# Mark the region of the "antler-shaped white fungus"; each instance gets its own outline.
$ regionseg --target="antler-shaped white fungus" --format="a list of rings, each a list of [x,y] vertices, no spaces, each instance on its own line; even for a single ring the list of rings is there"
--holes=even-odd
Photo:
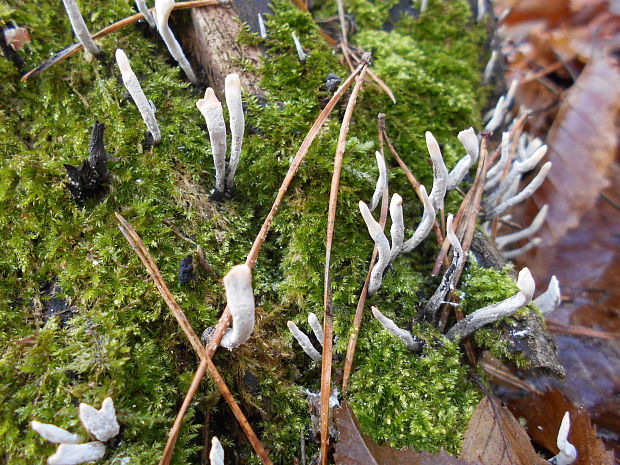
[[[85,403],[80,403],[79,408],[79,417],[85,429],[91,433],[97,439],[104,442],[115,436],[119,433],[120,428],[116,418],[115,408],[111,397],[106,397],[103,402],[101,409],[97,409]]]
[[[313,312],[309,312],[308,317],[308,322],[311,327],[316,338],[322,347],[323,346],[324,334],[322,326],[317,317]]]
[[[402,203],[403,201],[402,197],[398,194],[394,193],[391,200],[389,208],[392,224],[390,229],[391,241],[391,247],[390,251],[389,262],[393,262],[400,252],[401,252],[404,238],[404,223]]]
[[[373,295],[379,288],[381,284],[383,272],[389,263],[390,253],[390,245],[379,223],[374,220],[370,211],[364,202],[360,200],[359,205],[359,209],[366,224],[370,235],[378,249],[378,257],[371,272],[368,289],[368,294]]]
[[[96,441],[80,444],[61,444],[53,455],[49,457],[47,461],[48,465],[77,465],[82,463],[95,461],[100,459],[105,455],[106,447],[103,443]]]
[[[145,0],[136,0],[136,4],[139,11],[139,12],[143,14],[145,19],[151,28],[155,29],[157,26],[156,22],[154,18],[147,5]]]
[[[100,54],[100,50],[94,42],[84,20],[77,4],[76,0],[63,0],[63,3],[66,10],[74,32],[82,45],[87,52],[93,55],[97,55]]]
[[[412,237],[404,242],[402,246],[402,253],[408,253],[414,249],[427,237],[433,226],[436,211],[429,196],[427,196],[425,187],[420,184],[420,194],[423,200],[424,208],[422,219]]]
[[[255,305],[252,284],[251,268],[245,264],[241,264],[233,267],[223,279],[226,293],[227,303],[229,309],[232,317],[232,329],[227,330],[221,341],[221,345],[230,350],[238,347],[244,343],[249,339],[254,328],[255,314]]]
[[[385,329],[393,335],[402,340],[406,347],[413,351],[419,351],[422,344],[421,341],[413,337],[409,331],[400,328],[389,318],[383,315],[375,306],[371,307],[373,315]]]
[[[503,251],[502,254],[506,259],[510,260],[515,258],[521,255],[538,246],[542,243],[542,239],[537,237],[532,239],[523,246],[516,249],[512,249],[507,251]]]
[[[174,8],[175,2],[174,0],[156,0],[155,3],[156,18],[157,28],[167,47],[170,53],[184,71],[190,81],[194,84],[198,84],[198,80],[194,72],[181,47],[169,26],[168,21],[170,14]]]
[[[212,445],[211,450],[209,456],[210,461],[210,465],[224,465],[224,451],[222,446],[218,438],[214,436],[211,441]]]
[[[240,158],[242,147],[244,134],[245,122],[243,110],[240,79],[238,74],[228,74],[225,79],[225,96],[230,118],[230,129],[232,138],[226,185],[227,190],[231,191],[234,186],[234,178]]]
[[[117,49],[115,55],[117,63],[121,72],[123,83],[129,92],[141,115],[148,129],[152,136],[154,143],[158,143],[161,139],[161,133],[155,116],[155,112],[151,104],[147,99],[136,76],[131,67],[128,59],[125,53],[122,49]]]
[[[543,224],[548,211],[548,204],[545,204],[539,211],[530,226],[515,232],[497,237],[496,242],[496,246],[501,250],[505,248],[508,245],[517,241],[528,238],[536,234]]]
[[[570,429],[570,419],[569,412],[566,412],[562,420],[558,433],[556,444],[560,452],[548,461],[554,465],[571,465],[577,458],[577,451],[573,444],[568,441],[568,436]]]
[[[465,338],[481,327],[499,320],[499,319],[510,316],[515,313],[518,309],[528,304],[532,299],[533,294],[535,290],[535,283],[528,268],[523,268],[520,272],[518,277],[517,284],[519,292],[511,297],[495,304],[479,309],[468,315],[462,320],[457,323],[447,332],[446,336],[451,340],[458,342]]]
[[[71,433],[64,429],[52,424],[43,423],[36,421],[31,421],[31,428],[42,437],[48,441],[53,443],[76,444],[80,443],[81,440],[79,435]]]
[[[485,127],[485,131],[493,132],[500,126],[504,118],[506,108],[504,104],[505,96],[501,96],[498,101],[496,105],[491,119]]]
[[[432,163],[434,177],[433,186],[429,197],[432,203],[435,212],[443,209],[444,201],[448,180],[448,172],[443,159],[439,145],[433,135],[429,130],[425,134],[427,147],[429,152]]]
[[[208,87],[206,90],[204,98],[197,101],[196,105],[205,119],[209,134],[211,144],[216,176],[215,185],[215,192],[219,195],[223,195],[225,188],[226,143],[226,128],[224,120],[222,106],[220,102],[217,98],[212,88]]]
[[[370,211],[372,211],[376,208],[380,201],[382,197],[384,190],[387,186],[388,182],[387,173],[387,169],[384,157],[378,150],[375,153],[379,174],[376,183],[375,190],[373,194],[369,208]]]
[[[561,292],[559,284],[559,281],[555,275],[550,279],[547,290],[534,300],[534,302],[540,312],[544,315],[549,313],[557,309],[561,302]]]
[[[291,31],[292,36],[294,43],[298,56],[299,59],[302,64],[306,62],[306,55],[301,44],[294,31]]]
[[[287,326],[289,330],[298,342],[303,350],[313,361],[318,362],[322,358],[321,354],[315,349],[307,335],[300,330],[293,321],[288,321]]]
[[[447,187],[447,191],[450,191],[456,188],[466,175],[469,170],[478,159],[479,153],[478,139],[473,128],[471,127],[460,132],[457,137],[466,150],[467,155],[460,159],[454,168],[449,172]]]
[[[501,180],[502,173],[510,155],[510,132],[502,132],[502,139],[500,149],[500,160],[488,170],[486,183],[483,190],[488,191],[497,185]]]

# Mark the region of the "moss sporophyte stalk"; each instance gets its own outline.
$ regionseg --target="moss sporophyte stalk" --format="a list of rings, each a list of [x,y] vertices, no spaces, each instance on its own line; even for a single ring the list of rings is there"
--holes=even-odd
[[[99,463],[155,464],[197,363],[139,260],[120,234],[114,212],[122,213],[140,234],[193,327],[202,329],[216,324],[225,302],[221,279],[235,264],[242,263],[288,168],[291,157],[331,93],[324,85],[330,72],[343,79],[349,74],[323,39],[313,18],[284,0],[274,0],[271,14],[264,17],[268,37],[261,42],[267,52],[257,70],[264,98],[244,93],[246,131],[235,177],[234,197],[218,203],[210,198],[215,172],[212,149],[191,87],[161,41],[133,26],[97,41],[105,57],[88,62],[80,53],[24,84],[11,62],[1,59],[3,107],[0,113],[0,239],[6,251],[0,257],[0,443],[11,464],[39,463],[55,450],[27,426],[33,420],[75,431],[79,421],[76,403],[98,404],[112,396],[121,428],[119,440]],[[360,96],[346,147],[332,257],[335,352],[335,383],[373,245],[357,208],[359,200],[370,201],[375,187],[376,115],[383,111],[394,144],[422,184],[432,186],[433,170],[427,162],[425,130],[444,143],[441,152],[449,169],[464,155],[455,134],[469,126],[479,128],[484,91],[479,86],[485,31],[474,23],[466,1],[431,1],[424,15],[398,18],[389,34],[383,29],[394,1],[351,0],[344,7],[357,18],[358,30],[349,43],[373,53],[373,71],[387,83],[397,98],[396,105],[377,87],[368,84]],[[318,390],[320,374],[286,331],[287,319],[309,332],[306,316],[322,308],[327,199],[339,122],[335,111],[313,144],[282,205],[253,272],[256,324],[250,340],[232,352],[220,351],[214,360],[276,464],[300,456],[300,431],[310,431],[311,419],[302,389]],[[428,344],[422,356],[415,356],[368,314],[362,326],[348,396],[363,428],[373,439],[399,447],[457,452],[466,421],[481,395],[469,380],[459,347],[452,343]],[[369,303],[416,339],[432,341],[440,335],[411,322],[439,283],[429,276],[438,247],[428,239],[411,252],[395,259]],[[248,444],[242,440],[214,384],[205,377],[181,431],[172,463],[196,463],[204,443],[202,427],[207,422],[226,450],[226,463],[258,463]],[[48,0],[28,3],[10,0],[0,10],[2,25],[13,21],[30,31],[32,39],[23,58],[30,69],[75,40],[62,5]],[[88,156],[89,134],[95,119],[106,125],[105,149],[118,160],[110,165],[109,189],[103,198],[76,205],[66,188],[65,164],[77,165]],[[145,93],[157,109],[161,144],[148,148],[140,115],[126,96],[120,73],[109,59],[117,48],[125,51]],[[424,212],[404,176],[386,154],[390,189],[403,195],[403,222],[413,233]],[[133,13],[131,2],[94,0],[81,10],[92,31]],[[491,272],[478,268],[470,274],[489,293],[464,302],[465,308],[480,308],[514,294],[515,286],[507,279],[492,296],[499,283]],[[176,280],[179,262],[199,245],[216,276],[195,267],[196,279],[180,285]],[[444,211],[454,213],[461,199],[456,191],[447,196]],[[326,1],[315,13],[316,18],[336,14],[336,5]],[[301,64],[290,34],[294,31],[307,56]],[[53,302],[66,302],[63,318],[52,315]],[[244,30],[239,41],[259,40]],[[305,453],[315,453],[317,445],[310,439]]]

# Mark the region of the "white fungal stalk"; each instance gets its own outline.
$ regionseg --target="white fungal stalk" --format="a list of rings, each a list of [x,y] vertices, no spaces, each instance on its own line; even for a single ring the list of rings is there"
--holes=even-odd
[[[314,335],[322,347],[324,342],[324,334],[322,326],[317,317],[314,313],[310,312],[308,315],[308,322],[313,331]]]
[[[206,90],[204,98],[197,101],[196,105],[205,119],[209,134],[212,150],[216,176],[215,187],[216,194],[223,194],[225,187],[226,146],[226,128],[223,115],[223,109],[212,88],[208,87]]]
[[[76,0],[63,0],[63,3],[66,10],[74,32],[86,51],[92,55],[96,55],[100,54],[100,50],[94,42],[84,20],[77,4]]]
[[[427,194],[425,188],[422,184],[420,187],[420,194],[422,198],[424,206],[424,212],[421,221],[416,230],[411,238],[404,242],[401,249],[403,253],[408,253],[414,249],[427,237],[433,226],[435,218],[436,211],[430,198]]]
[[[402,340],[406,347],[411,350],[415,351],[419,350],[420,346],[420,341],[414,338],[409,331],[401,329],[395,324],[393,320],[383,315],[377,308],[373,306],[372,309],[372,313],[373,315],[385,329],[393,335]]]
[[[505,96],[501,96],[498,101],[495,107],[492,118],[485,127],[485,131],[493,132],[500,126],[504,118],[506,108],[504,104]]]
[[[577,458],[577,451],[573,444],[567,441],[570,429],[570,419],[569,412],[566,412],[562,420],[558,433],[556,444],[560,452],[548,461],[555,465],[571,465]]]
[[[211,450],[209,456],[210,461],[210,465],[224,465],[224,451],[222,446],[218,438],[214,436],[211,441],[212,445]]]
[[[145,0],[136,0],[135,2],[140,13],[144,14],[144,18],[152,29],[155,29],[157,26],[156,22],[154,18],[147,5]]]
[[[155,112],[152,106],[146,97],[136,76],[131,67],[128,59],[125,53],[122,49],[117,49],[115,55],[122,77],[123,83],[129,92],[141,115],[148,129],[152,136],[154,143],[159,143],[161,139],[161,133],[155,116]]]
[[[85,403],[80,403],[79,408],[79,417],[85,429],[97,439],[104,442],[110,439],[118,434],[120,429],[116,417],[113,401],[111,397],[106,397],[103,402],[101,409],[98,410],[91,406]]]
[[[549,282],[547,290],[534,300],[534,302],[541,313],[545,315],[557,309],[561,303],[561,292],[559,284],[559,281],[555,275],[553,275]]]
[[[378,168],[379,174],[369,208],[370,211],[372,211],[376,208],[380,201],[382,197],[384,190],[388,186],[387,169],[385,160],[382,154],[377,150],[375,154]]]
[[[493,50],[491,56],[489,60],[485,66],[483,73],[483,82],[488,82],[492,76],[499,53],[498,50]]]
[[[174,0],[156,0],[155,2],[156,18],[157,28],[167,47],[170,53],[184,71],[190,81],[194,84],[198,84],[198,80],[192,69],[190,64],[185,55],[181,47],[169,26],[168,21],[170,14],[174,8],[175,2]]]
[[[533,238],[533,239],[521,247],[507,251],[501,252],[506,259],[511,260],[525,253],[534,248],[539,246],[542,242],[542,238]]]
[[[397,256],[401,252],[404,238],[404,223],[402,203],[403,199],[399,194],[395,193],[392,197],[389,208],[392,224],[390,229],[391,241],[391,246],[389,258],[389,263],[392,263]]]
[[[232,317],[232,328],[226,332],[221,341],[221,345],[230,350],[238,347],[244,343],[249,339],[254,328],[255,314],[255,305],[252,284],[251,268],[247,265],[243,264],[234,266],[231,270],[224,278],[224,283],[228,307]]]
[[[359,201],[359,208],[366,224],[371,237],[375,243],[378,250],[378,257],[372,269],[368,289],[368,295],[373,295],[379,288],[381,284],[383,272],[389,263],[390,253],[390,245],[380,225],[374,219],[366,204],[362,201]]]
[[[532,237],[533,235],[537,233],[544,223],[548,210],[548,204],[545,204],[540,210],[530,225],[526,228],[512,233],[497,237],[496,242],[496,246],[501,250],[510,244],[520,240]]]
[[[432,190],[429,196],[435,212],[443,209],[444,201],[448,180],[448,172],[443,160],[439,145],[431,132],[427,131],[425,135],[427,147],[431,158],[433,169],[434,178]]]
[[[244,132],[245,122],[243,110],[240,79],[238,74],[228,74],[225,79],[225,96],[230,118],[230,128],[232,139],[226,185],[227,190],[231,191],[234,186],[234,178],[240,158],[242,148]]]
[[[53,455],[48,458],[47,463],[49,465],[76,465],[87,462],[92,462],[101,459],[105,454],[106,446],[100,442],[96,441],[80,444],[61,444]]]
[[[498,162],[488,170],[487,177],[487,182],[485,183],[484,190],[488,191],[498,185],[501,180],[501,177],[505,166],[508,161],[510,154],[510,132],[503,132],[502,135],[500,158]]]
[[[262,14],[258,13],[259,34],[262,39],[266,39],[267,37],[267,33],[265,25]]]
[[[43,423],[36,421],[31,421],[31,428],[42,437],[48,441],[53,443],[76,444],[80,443],[81,440],[79,435],[71,433],[64,429],[52,424]]]
[[[288,320],[287,325],[289,330],[300,345],[303,350],[312,360],[316,362],[320,361],[322,357],[320,353],[315,349],[307,335],[298,328],[294,322]]]
[[[465,148],[467,152],[467,155],[460,159],[454,168],[450,172],[448,177],[447,190],[448,191],[454,190],[467,174],[469,170],[477,160],[479,153],[478,139],[473,128],[469,128],[469,129],[459,132],[458,139]]]
[[[298,56],[299,59],[302,64],[305,63],[306,59],[306,55],[301,44],[294,31],[291,31],[292,36],[294,43]]]
[[[465,338],[481,327],[512,315],[520,308],[528,304],[532,299],[533,294],[535,290],[535,283],[528,268],[523,268],[519,274],[517,284],[519,292],[511,297],[495,304],[480,309],[468,315],[462,320],[455,324],[448,332],[446,336],[450,339],[458,342]]]

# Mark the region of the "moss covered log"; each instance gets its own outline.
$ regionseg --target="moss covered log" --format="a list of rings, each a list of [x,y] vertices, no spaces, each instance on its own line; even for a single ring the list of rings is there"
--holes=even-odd
[[[225,304],[221,278],[235,264],[243,262],[299,144],[329,95],[323,83],[330,72],[344,79],[348,73],[324,41],[312,17],[283,0],[274,0],[261,64],[245,63],[245,73],[258,73],[264,98],[246,94],[246,136],[233,200],[211,201],[214,171],[205,123],[194,104],[204,90],[191,87],[158,38],[137,24],[100,40],[105,56],[88,62],[81,53],[24,84],[12,62],[0,58],[2,107],[0,111],[0,291],[0,463],[38,464],[55,450],[27,427],[33,419],[80,431],[76,405],[83,401],[98,406],[105,396],[113,396],[122,430],[103,463],[157,463],[170,427],[198,362],[141,264],[119,232],[114,212],[119,212],[137,229],[196,331],[214,325]],[[356,204],[371,197],[375,183],[376,114],[383,112],[396,147],[422,183],[430,187],[432,177],[423,134],[430,129],[442,144],[449,169],[462,154],[455,134],[470,125],[478,128],[484,92],[479,85],[485,30],[475,25],[466,1],[431,1],[428,11],[419,17],[403,16],[389,33],[382,29],[395,2],[345,1],[360,28],[352,43],[373,53],[374,70],[395,91],[396,105],[372,83],[366,84],[354,114],[341,182],[333,257],[336,384],[353,315],[373,247]],[[253,274],[257,308],[257,329],[250,342],[235,352],[221,351],[214,359],[276,463],[288,463],[300,454],[300,434],[306,435],[312,423],[302,389],[318,390],[320,373],[293,341],[284,324],[290,318],[306,329],[305,316],[311,310],[321,317],[327,200],[340,119],[335,111],[310,150],[278,214]],[[367,433],[380,442],[435,451],[443,447],[457,453],[466,421],[481,395],[469,380],[459,348],[434,341],[437,335],[413,324],[412,332],[430,341],[422,358],[414,356],[366,316],[360,338],[349,399]],[[172,462],[199,463],[205,432],[218,435],[227,450],[227,464],[258,462],[212,383],[205,380],[191,407]],[[399,257],[385,276],[381,290],[369,301],[403,327],[411,327],[418,305],[427,301],[438,281],[429,277],[437,247],[431,238],[413,253]],[[75,40],[60,2],[10,0],[0,7],[0,23],[7,28],[11,20],[30,31],[32,41],[21,54],[27,67],[33,67]],[[78,206],[66,187],[65,163],[77,166],[88,156],[89,131],[96,120],[106,125],[105,148],[117,161],[109,163],[110,175],[105,196]],[[113,58],[115,48],[124,48],[148,98],[154,103],[162,133],[162,144],[149,148],[140,116],[126,94]],[[81,5],[91,32],[133,13],[132,2],[95,0]],[[406,224],[414,229],[422,210],[403,174],[396,167],[390,171],[390,189],[404,197]],[[212,274],[194,265],[192,281],[178,282],[179,263],[197,248],[201,245]],[[305,64],[298,62],[290,32],[295,31],[309,55]],[[336,6],[327,1],[315,15],[332,16]],[[257,44],[259,39],[244,29],[238,40]],[[454,212],[460,198],[453,192],[447,203],[447,212]],[[317,448],[310,439],[308,454]]]

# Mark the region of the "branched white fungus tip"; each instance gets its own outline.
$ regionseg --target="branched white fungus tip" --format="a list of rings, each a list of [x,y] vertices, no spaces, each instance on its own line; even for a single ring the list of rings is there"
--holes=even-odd
[[[224,120],[222,105],[217,98],[213,89],[209,87],[206,89],[204,98],[197,101],[196,105],[205,119],[209,134],[211,144],[216,176],[215,185],[215,191],[220,194],[224,192],[225,188],[226,148],[226,128]]]
[[[147,5],[145,0],[136,0],[136,4],[138,8],[139,12],[143,14],[145,19],[149,25],[149,27],[155,29],[157,26],[155,19],[149,9]]]
[[[504,118],[505,106],[504,107],[505,96],[501,96],[498,101],[495,107],[492,118],[486,125],[485,130],[491,132],[496,130],[501,124]]]
[[[571,465],[577,458],[577,451],[573,444],[568,441],[568,437],[570,429],[570,418],[568,410],[563,417],[558,433],[556,444],[560,452],[549,461],[555,465]]]
[[[421,184],[420,189],[420,195],[422,198],[424,206],[424,211],[422,219],[412,237],[403,243],[402,252],[407,253],[414,249],[427,237],[433,226],[436,211],[429,196],[427,195],[425,187]]]
[[[467,174],[469,170],[477,160],[479,154],[478,139],[472,127],[468,129],[460,132],[457,137],[466,150],[467,154],[459,160],[454,168],[450,171],[448,179],[447,191],[454,190]]]
[[[385,329],[393,335],[402,340],[407,347],[412,350],[417,351],[419,347],[419,342],[414,339],[410,332],[402,329],[397,326],[394,321],[389,318],[385,316],[374,306],[371,307],[373,316],[376,318],[383,327]]]
[[[308,315],[308,322],[312,329],[315,336],[319,343],[323,346],[324,340],[324,334],[322,326],[317,317],[312,311]]]
[[[534,300],[534,302],[539,310],[543,315],[550,313],[556,309],[557,309],[561,302],[561,292],[560,288],[559,281],[556,276],[552,276],[549,283],[547,290]]]
[[[434,178],[432,190],[429,197],[432,203],[435,212],[443,209],[444,202],[448,181],[448,172],[443,159],[439,145],[433,135],[429,130],[425,134],[427,147],[429,152],[433,167]]]
[[[523,239],[529,238],[530,237],[537,233],[544,223],[549,208],[547,203],[539,211],[536,216],[528,227],[512,233],[497,237],[496,241],[496,245],[500,250],[504,249],[507,245]]]
[[[48,424],[35,421],[31,421],[31,428],[43,438],[50,442],[60,444],[60,443],[71,444],[77,444],[81,442],[79,435],[71,433],[64,429],[52,424]]]
[[[210,465],[224,465],[224,450],[218,438],[214,436],[211,441],[212,447],[209,456],[210,461]]]
[[[76,0],[63,0],[63,3],[66,10],[73,29],[80,42],[88,53],[95,55],[100,54],[100,50],[94,42],[84,20],[77,4]]]
[[[521,255],[538,246],[542,243],[542,238],[536,237],[529,241],[524,246],[506,251],[501,251],[505,259],[511,260]]]
[[[238,347],[246,342],[250,337],[254,328],[255,316],[255,305],[252,284],[251,270],[249,266],[244,264],[234,266],[224,278],[224,283],[228,307],[232,317],[232,328],[226,332],[221,341],[221,345],[230,350]]]
[[[80,444],[60,444],[55,453],[47,459],[48,465],[76,465],[87,462],[92,462],[98,460],[104,456],[106,448],[104,444],[97,441]]]
[[[245,123],[242,102],[241,86],[240,79],[238,74],[228,74],[225,79],[225,96],[230,118],[230,127],[232,139],[231,150],[228,168],[226,186],[227,190],[232,190],[234,183],[234,178],[240,158],[243,140]]]
[[[97,409],[85,403],[80,403],[79,408],[79,417],[85,429],[97,439],[104,442],[110,439],[118,434],[120,429],[116,416],[114,405],[111,397],[106,397],[103,402],[101,409]]]
[[[527,298],[528,302],[532,299],[535,289],[535,282],[531,274],[530,270],[525,266],[519,273],[517,281],[517,285],[521,293],[523,293]]]
[[[387,169],[384,157],[379,151],[376,151],[375,154],[377,164],[379,172],[379,174],[369,208],[370,211],[372,211],[376,208],[380,201],[382,197],[384,190],[387,186],[388,182],[387,173]]]
[[[390,245],[379,223],[374,220],[370,211],[364,201],[359,201],[359,209],[366,224],[370,235],[374,242],[378,250],[378,257],[372,269],[368,289],[368,294],[373,295],[379,288],[381,284],[383,272],[389,263],[390,253]]]
[[[467,154],[472,158],[472,164],[475,163],[478,158],[479,154],[479,147],[478,138],[476,134],[474,129],[471,127],[458,133],[457,137],[460,142],[466,150]]]
[[[303,350],[313,361],[318,362],[322,357],[320,353],[315,349],[307,335],[298,328],[294,322],[288,320],[287,325],[289,330],[300,345]]]
[[[404,237],[404,223],[402,203],[403,199],[398,193],[394,193],[391,200],[389,208],[392,224],[390,229],[391,241],[391,245],[389,261],[391,264],[398,255],[402,249]]]

